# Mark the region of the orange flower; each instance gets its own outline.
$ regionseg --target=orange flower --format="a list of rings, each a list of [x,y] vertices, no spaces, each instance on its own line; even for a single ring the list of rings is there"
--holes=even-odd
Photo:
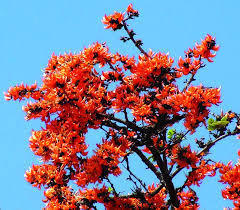
[[[200,64],[201,64],[200,60],[196,60],[192,61],[191,58],[187,57],[183,60],[180,56],[178,63],[178,64],[180,68],[177,68],[177,70],[181,72],[185,75],[190,74],[188,73],[196,74],[197,70],[200,68]]]
[[[240,197],[239,193],[240,185],[240,164],[240,159],[239,160],[238,162],[234,167],[230,161],[227,165],[223,165],[223,166],[219,171],[221,174],[219,182],[224,183],[222,184],[227,184],[226,188],[223,191],[222,189],[222,194],[223,198],[233,200],[235,207],[240,207]],[[240,157],[240,150],[238,153]]]
[[[103,24],[107,25],[105,27],[106,29],[111,28],[115,31],[116,30],[121,29],[123,25],[122,26],[122,22],[124,19],[124,15],[123,13],[115,12],[113,13],[115,14],[109,15],[110,16],[105,15],[102,20]]]
[[[183,191],[178,193],[178,195],[180,199],[180,206],[177,208],[175,208],[179,210],[186,209],[199,209],[199,204],[197,203],[198,199],[196,195],[195,191],[194,191],[190,189],[189,190],[185,192]]]
[[[208,34],[205,38],[200,45],[197,42],[196,44],[196,48],[193,49],[193,53],[196,58],[200,56],[202,57],[200,58],[206,58],[209,62],[213,62],[213,60],[211,58],[215,57],[216,54],[214,54],[210,51],[217,51],[219,50],[219,46],[216,45],[215,38]]]
[[[133,9],[133,5],[131,4],[129,4],[126,10],[126,12],[130,14],[131,15],[138,16],[138,11]]]
[[[189,168],[190,165],[192,168],[196,168],[197,166],[195,165],[199,162],[200,158],[196,155],[196,152],[192,152],[189,144],[187,147],[181,148],[180,145],[175,145],[172,149],[170,153],[169,153],[171,158],[171,162],[168,164],[173,165],[176,163],[181,167],[184,168],[184,167]]]
[[[18,99],[20,101],[24,99],[24,98],[28,98],[27,99],[31,97],[36,100],[38,100],[42,95],[38,89],[37,91],[37,85],[36,83],[30,86],[26,85],[24,85],[23,83],[14,87],[10,87],[7,93],[4,93],[5,97],[5,100],[12,100],[10,99],[16,100]]]

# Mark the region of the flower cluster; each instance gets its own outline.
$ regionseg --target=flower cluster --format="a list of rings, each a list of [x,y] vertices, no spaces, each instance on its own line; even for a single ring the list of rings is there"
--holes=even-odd
[[[189,190],[185,192],[183,191],[180,193],[178,193],[178,197],[179,196],[181,200],[181,204],[177,209],[181,210],[182,209],[199,209],[199,204],[197,203],[198,199],[195,192],[193,190],[189,189]]]
[[[240,208],[240,159],[239,159],[237,164],[234,167],[231,162],[226,165],[225,165],[218,171],[222,174],[221,175],[219,182],[229,185],[223,190],[222,189],[222,194],[223,198],[233,200],[233,202],[236,210]],[[240,150],[238,153],[238,154],[240,158]]]
[[[37,91],[37,83],[34,84],[30,86],[26,85],[24,85],[23,83],[19,85],[14,87],[10,87],[7,93],[4,93],[5,97],[5,100],[12,100],[10,99],[16,100],[18,99],[19,101],[25,99],[23,98],[27,98],[27,99],[31,97],[36,100],[41,99],[39,98],[43,95],[42,94],[38,89]]]
[[[177,110],[180,108],[181,110],[182,111],[186,113],[185,122],[184,124],[186,128],[187,128],[193,132],[194,132],[201,122],[205,123],[205,120],[208,116],[209,112],[208,107],[212,107],[212,104],[218,105],[220,102],[220,89],[214,88],[206,88],[201,85],[197,87],[190,87],[186,92],[178,94],[172,97],[172,103]]]
[[[181,56],[179,59],[178,64],[179,67],[175,68],[184,75],[188,75],[190,73],[194,75],[197,71],[200,68],[204,66],[203,63],[202,59],[206,59],[210,62],[213,62],[212,58],[215,57],[216,54],[212,53],[212,51],[217,51],[219,50],[219,46],[216,45],[215,38],[208,34],[202,42],[201,44],[196,43],[196,45],[193,49],[189,48],[190,49],[186,52],[185,53],[185,58],[184,60]]]
[[[115,10],[114,14],[110,15],[105,15],[102,20],[103,24],[107,25],[104,27],[107,29],[111,28],[114,32],[115,31],[122,28],[124,23],[127,19],[132,19],[134,17],[138,17],[139,15],[138,11],[134,9],[132,4],[131,4],[127,7],[126,12],[123,13],[117,12]],[[125,18],[126,14],[127,12],[127,18],[126,16]]]
[[[26,180],[30,183],[35,187],[41,188],[41,186],[50,186],[58,184],[59,185],[63,185],[67,178],[65,169],[64,171],[63,168],[64,167],[59,168],[56,166],[54,165],[45,164],[41,165],[33,165],[31,169],[30,170],[26,172],[25,176]]]
[[[202,160],[198,167],[194,168],[194,170],[193,170],[188,174],[187,178],[187,182],[185,184],[186,186],[197,185],[199,187],[201,183],[202,180],[207,176],[215,176],[216,172],[216,170],[222,167],[224,165],[220,163],[212,164],[208,164],[207,161],[203,160]]]
[[[189,166],[193,168],[194,168],[198,167],[195,165],[199,162],[200,158],[197,156],[196,152],[192,152],[189,145],[186,147],[180,147],[180,145],[175,145],[171,150],[171,152],[169,152],[170,158],[171,156],[171,162],[168,164],[172,165],[175,163],[177,163],[179,167],[184,168],[184,167],[189,168]]]
[[[44,192],[45,200],[44,198],[43,202],[47,203],[46,208],[43,209],[74,209],[79,208],[80,204],[79,203],[79,195],[73,192],[72,188],[64,186],[58,187],[59,186],[54,186],[49,188]]]
[[[105,15],[102,21],[106,26],[105,28],[108,29],[108,28],[112,28],[114,30],[121,29],[123,25],[122,26],[122,22],[124,19],[124,14],[122,13],[116,12],[112,15],[108,15],[110,16]]]
[[[101,182],[105,178],[107,178],[109,174],[112,174],[116,176],[120,175],[121,171],[119,167],[118,168],[119,161],[120,163],[119,158],[125,156],[125,153],[118,147],[114,144],[110,142],[104,141],[102,145],[98,145],[98,149],[92,157],[84,161],[83,165],[82,163],[82,168],[79,173],[75,175],[76,183],[80,186],[85,186],[90,183]]]
[[[193,48],[193,55],[195,58],[199,57],[207,59],[209,62],[213,62],[213,60],[211,58],[215,57],[216,54],[212,53],[212,51],[218,51],[220,46],[216,45],[215,38],[208,34],[202,42],[201,44],[196,43],[196,48]]]

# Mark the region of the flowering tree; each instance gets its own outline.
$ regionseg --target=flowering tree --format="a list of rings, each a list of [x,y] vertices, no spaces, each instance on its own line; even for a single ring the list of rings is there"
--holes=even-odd
[[[204,67],[207,62],[213,62],[213,57],[219,48],[211,35],[207,35],[202,42],[187,50],[184,59],[180,57],[177,64],[173,66],[174,61],[169,55],[159,52],[155,53],[151,51],[147,52],[142,48],[143,42],[137,39],[134,31],[129,29],[128,21],[140,15],[130,4],[124,13],[115,12],[110,16],[105,15],[102,22],[106,25],[106,29],[119,30],[124,29],[127,35],[121,38],[122,42],[132,41],[141,54],[136,58],[118,53],[111,53],[105,43],[96,43],[77,54],[52,55],[44,72],[42,86],[34,84],[30,86],[22,84],[10,88],[5,95],[6,100],[22,100],[30,97],[36,101],[28,104],[22,108],[26,113],[26,121],[38,117],[46,124],[41,130],[32,132],[30,139],[30,147],[34,154],[41,157],[42,164],[33,166],[25,175],[27,181],[35,187],[45,187],[44,195],[47,209],[97,209],[96,204],[101,203],[108,209],[182,209],[186,208],[195,209],[199,207],[197,193],[191,188],[195,185],[200,186],[203,179],[208,176],[212,177],[220,172],[220,181],[227,186],[222,192],[223,198],[232,200],[237,210],[240,208],[240,165],[225,164],[209,159],[208,153],[216,143],[227,137],[240,134],[240,115],[232,111],[218,114],[210,113],[211,106],[220,104],[220,89],[206,87],[202,85],[196,86],[191,85],[198,70]],[[159,180],[155,183],[149,183],[131,169],[130,156],[137,156],[146,167],[141,169],[151,171],[152,176]],[[105,132],[105,136],[90,156],[85,138],[89,129],[100,129]],[[128,180],[133,187],[125,194],[117,189],[116,183],[121,173],[128,174]],[[187,144],[186,140],[201,127],[205,127],[210,137],[203,137]],[[184,176],[183,171],[186,175],[184,182],[177,186],[172,180],[177,176]],[[80,188],[74,191],[70,186],[73,182]],[[185,83],[181,82],[184,77],[188,78]]]

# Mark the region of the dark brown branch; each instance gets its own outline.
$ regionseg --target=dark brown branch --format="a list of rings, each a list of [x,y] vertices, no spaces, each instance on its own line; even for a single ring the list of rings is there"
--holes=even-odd
[[[175,188],[174,187],[172,180],[172,178],[169,173],[168,170],[163,161],[158,150],[153,146],[151,146],[147,145],[148,149],[150,150],[160,169],[162,175],[163,181],[164,179],[165,186],[169,194],[171,203],[174,207],[179,207],[179,201],[177,197],[177,193]]]
[[[104,120],[103,122],[102,120],[102,125],[113,128],[119,131],[125,129],[127,128],[125,127],[120,126],[115,123],[110,121],[111,120]]]
[[[128,28],[126,23],[127,22],[123,21],[123,25],[126,32],[128,33],[129,37],[136,47],[139,49],[142,54],[143,54],[147,57],[149,57],[149,56],[137,42],[134,38],[132,34]]]
[[[137,125],[130,121],[126,121],[115,117],[114,115],[106,114],[99,114],[102,116],[110,120],[114,120],[115,121],[123,124],[132,129],[136,131],[142,131],[142,128],[138,127]]]
[[[119,195],[116,190],[113,184],[108,177],[104,178],[106,179],[111,186],[111,187],[113,190],[114,195],[117,197],[119,196]]]
[[[126,109],[125,108],[123,112],[124,112],[126,122],[130,122],[129,121]]]
[[[190,77],[185,86],[182,92],[185,92],[188,87],[191,83],[192,82],[196,79],[194,79],[195,74],[192,73],[191,77]]]
[[[162,178],[161,174],[155,167],[145,156],[138,148],[134,147],[132,149],[141,159],[148,167],[151,171],[152,169],[152,171],[160,181],[161,182],[162,182]]]

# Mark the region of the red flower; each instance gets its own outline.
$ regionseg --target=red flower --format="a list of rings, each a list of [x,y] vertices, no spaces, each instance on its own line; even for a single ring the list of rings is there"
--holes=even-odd
[[[211,58],[215,57],[216,54],[212,53],[211,50],[213,51],[217,51],[219,50],[219,46],[216,45],[215,38],[208,34],[205,38],[200,45],[197,42],[196,44],[196,48],[193,49],[193,53],[196,58],[200,56],[202,57],[200,58],[206,58],[209,62],[213,62],[213,60]]]
[[[190,165],[192,168],[196,168],[197,166],[195,165],[199,162],[200,158],[197,156],[196,152],[192,152],[189,144],[187,147],[181,148],[180,145],[175,145],[172,149],[170,153],[169,154],[171,158],[172,162],[171,160],[170,165],[174,165],[176,162],[180,167],[185,168],[183,167],[189,168]]]
[[[133,9],[133,5],[131,4],[129,4],[126,10],[126,12],[130,14],[131,15],[132,14],[136,16],[138,16],[138,11]]]
[[[110,16],[105,15],[102,20],[103,24],[107,25],[105,27],[106,29],[111,28],[115,31],[115,30],[123,28],[122,27],[122,22],[124,19],[124,15],[123,13],[115,12],[113,13],[115,14],[109,15]]]
[[[180,56],[178,63],[178,64],[180,68],[177,68],[177,70],[181,72],[185,75],[190,74],[188,73],[196,74],[197,70],[199,69],[201,64],[200,60],[196,60],[192,61],[191,58],[187,57],[183,60]]]

